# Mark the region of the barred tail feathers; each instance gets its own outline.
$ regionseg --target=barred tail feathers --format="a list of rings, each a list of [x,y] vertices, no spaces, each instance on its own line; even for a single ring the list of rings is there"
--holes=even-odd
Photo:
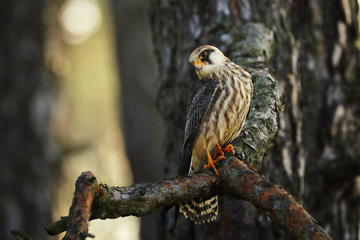
[[[179,211],[184,214],[185,218],[189,218],[194,222],[197,224],[214,221],[216,218],[218,214],[218,197],[217,195],[206,199],[201,198],[197,199],[194,199],[190,201],[185,203],[181,203],[180,206]]]

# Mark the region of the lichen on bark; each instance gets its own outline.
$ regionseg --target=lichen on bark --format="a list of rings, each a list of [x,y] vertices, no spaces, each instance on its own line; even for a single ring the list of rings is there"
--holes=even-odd
[[[233,143],[235,149],[238,157],[246,162],[253,167],[257,168],[261,165],[262,159],[267,150],[273,146],[273,142],[278,128],[278,116],[282,108],[281,99],[281,92],[276,78],[271,72],[267,65],[268,62],[271,57],[273,41],[273,32],[262,24],[249,23],[241,27],[234,31],[234,37],[236,42],[231,50],[231,59],[242,66],[249,71],[252,76],[254,87],[254,92],[248,118],[240,135]]]

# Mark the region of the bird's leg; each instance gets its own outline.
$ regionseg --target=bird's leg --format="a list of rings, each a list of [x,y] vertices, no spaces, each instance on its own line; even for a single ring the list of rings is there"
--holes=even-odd
[[[218,142],[216,145],[216,150],[212,158],[213,159],[215,159],[218,154],[219,156],[219,153],[222,157],[224,154],[224,152],[220,146]]]
[[[219,161],[225,159],[224,154],[224,152],[231,152],[234,156],[235,152],[232,145],[230,144],[228,144],[225,148],[221,148],[219,144],[218,142],[216,145],[216,150],[212,158],[208,150],[206,150],[206,152],[208,159],[208,164],[203,167],[203,169],[206,169],[212,167],[217,175],[219,175],[217,169],[216,169],[214,164],[215,164]],[[218,158],[217,156],[220,154],[220,155]]]
[[[208,159],[208,164],[203,167],[203,169],[206,169],[212,167],[214,170],[217,176],[218,175],[219,177],[219,174],[214,164],[218,162],[218,161],[223,159],[225,158],[224,156],[220,156],[215,160],[212,159],[210,154],[208,150],[206,150],[206,152]]]

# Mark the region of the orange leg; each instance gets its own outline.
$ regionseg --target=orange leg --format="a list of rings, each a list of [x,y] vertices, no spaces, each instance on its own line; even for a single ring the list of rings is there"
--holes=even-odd
[[[216,150],[212,158],[213,158],[214,160],[219,153],[222,157],[224,154],[224,152],[220,146],[218,142],[216,145]]]
[[[212,159],[210,155],[209,151],[206,150],[207,155],[208,159],[208,164],[203,167],[203,169],[206,169],[212,167],[214,170],[217,176],[218,175],[219,177],[219,174],[214,164],[218,162],[218,161],[223,159],[225,158],[224,156],[220,156],[215,160]]]

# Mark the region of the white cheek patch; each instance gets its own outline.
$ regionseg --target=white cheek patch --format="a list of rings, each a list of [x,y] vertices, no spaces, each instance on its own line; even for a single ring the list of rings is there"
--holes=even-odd
[[[226,57],[220,52],[214,52],[210,55],[210,59],[212,63],[212,65],[218,65],[218,66],[223,64],[226,60]]]
[[[210,65],[207,63],[203,66],[202,71],[206,74],[207,74],[211,73],[214,69],[214,65]]]
[[[201,70],[197,71],[197,73],[199,77],[200,78],[204,78],[214,71],[216,69],[214,65],[205,64]]]

